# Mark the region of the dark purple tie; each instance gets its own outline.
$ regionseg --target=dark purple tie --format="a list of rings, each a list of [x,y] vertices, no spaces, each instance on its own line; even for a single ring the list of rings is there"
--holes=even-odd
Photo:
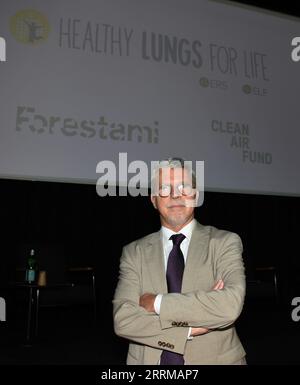
[[[181,242],[185,239],[185,235],[181,234],[173,234],[170,238],[173,242],[173,247],[169,255],[168,259],[166,276],[167,280],[168,292],[171,293],[180,293],[181,291],[183,273],[185,264],[184,261],[184,257],[180,247]],[[164,350],[161,355],[160,365],[184,365],[183,355],[170,351]]]

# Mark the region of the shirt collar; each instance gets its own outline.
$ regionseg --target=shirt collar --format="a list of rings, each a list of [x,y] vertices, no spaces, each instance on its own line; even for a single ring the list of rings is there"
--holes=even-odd
[[[194,219],[190,222],[185,226],[178,232],[174,232],[174,231],[164,226],[161,227],[161,231],[164,243],[165,241],[166,243],[173,234],[178,234],[180,233],[184,235],[190,242],[192,234],[194,228],[196,224],[196,220]]]

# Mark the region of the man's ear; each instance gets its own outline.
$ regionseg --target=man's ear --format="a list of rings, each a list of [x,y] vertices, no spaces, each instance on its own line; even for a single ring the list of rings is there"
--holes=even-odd
[[[156,201],[156,197],[157,196],[151,195],[151,201],[155,209],[157,209]]]
[[[194,208],[198,206],[199,192],[200,191],[196,190],[195,195],[189,199],[185,200],[185,202],[184,203],[186,207],[194,207]]]

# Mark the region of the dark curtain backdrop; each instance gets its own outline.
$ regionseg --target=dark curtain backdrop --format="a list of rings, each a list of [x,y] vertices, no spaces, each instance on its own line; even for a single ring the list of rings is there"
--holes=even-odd
[[[129,242],[159,229],[159,218],[148,197],[98,197],[94,185],[9,180],[4,179],[0,181],[1,195],[1,252],[0,279],[2,285],[14,279],[16,267],[24,264],[31,247],[35,247],[38,260],[40,251],[45,249],[45,245],[57,249],[57,256],[51,256],[52,261],[45,260],[45,256],[40,256],[40,268],[47,268],[47,263],[58,270],[66,267],[93,265],[97,273],[97,290],[99,307],[109,314],[106,321],[111,322],[111,301],[118,276],[119,260],[123,246]],[[300,265],[298,246],[299,238],[299,230],[300,198],[260,195],[206,192],[203,206],[196,209],[196,217],[200,223],[210,225],[236,232],[241,236],[244,246],[244,258],[248,278],[252,278],[255,267],[268,265],[277,266],[279,289],[282,301],[289,305],[292,297],[298,293]]]

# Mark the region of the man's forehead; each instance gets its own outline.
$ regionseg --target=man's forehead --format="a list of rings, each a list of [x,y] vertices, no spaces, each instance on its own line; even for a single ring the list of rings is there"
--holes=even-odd
[[[164,167],[159,170],[159,178],[160,182],[162,182],[166,183],[166,182],[174,180],[179,181],[191,181],[191,174],[189,170],[180,167],[176,168]]]

